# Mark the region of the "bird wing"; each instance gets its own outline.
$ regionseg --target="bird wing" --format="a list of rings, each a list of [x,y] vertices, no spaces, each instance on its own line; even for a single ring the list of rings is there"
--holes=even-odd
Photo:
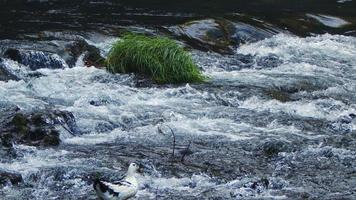
[[[104,181],[96,180],[94,184],[94,188],[97,192],[98,196],[104,198],[104,199],[109,198],[122,198],[129,197],[135,194],[136,192],[134,187],[131,183],[124,180],[118,181],[112,183]]]

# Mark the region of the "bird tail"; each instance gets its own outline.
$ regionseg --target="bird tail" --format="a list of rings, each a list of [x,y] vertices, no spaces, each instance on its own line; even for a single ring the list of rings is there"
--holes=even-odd
[[[94,182],[93,186],[94,190],[98,190],[99,188],[100,192],[101,192],[105,193],[108,189],[108,187],[104,184],[97,178],[94,180]]]
[[[97,188],[97,186],[100,186],[100,181],[97,177],[94,181],[93,186],[94,190],[98,189]]]

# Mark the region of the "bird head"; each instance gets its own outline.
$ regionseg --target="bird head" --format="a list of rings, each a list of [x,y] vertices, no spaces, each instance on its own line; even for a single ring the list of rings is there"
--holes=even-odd
[[[131,163],[129,166],[128,170],[128,174],[143,173],[143,165],[135,163]]]

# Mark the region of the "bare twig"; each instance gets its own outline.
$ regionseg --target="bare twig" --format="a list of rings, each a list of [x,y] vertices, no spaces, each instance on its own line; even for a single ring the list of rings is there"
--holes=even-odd
[[[191,141],[189,141],[189,144],[187,146],[182,152],[181,162],[183,163],[184,161],[185,156],[189,154],[190,147],[191,143]]]
[[[171,131],[173,138],[173,144],[172,155],[172,159],[174,159],[175,155],[176,141],[176,137],[174,132],[171,127],[168,126]]]
[[[156,195],[155,193],[155,199],[158,200],[158,186],[156,189],[156,193],[155,191]]]
[[[68,128],[63,124],[61,123],[60,125],[69,133],[74,136],[76,135]]]
[[[173,160],[175,156],[176,142],[176,138],[175,134],[173,130],[170,126],[166,125],[171,131],[171,133],[173,137],[173,143],[172,154],[172,158]],[[161,128],[162,127],[158,127],[158,129],[159,133],[163,134],[163,132]]]

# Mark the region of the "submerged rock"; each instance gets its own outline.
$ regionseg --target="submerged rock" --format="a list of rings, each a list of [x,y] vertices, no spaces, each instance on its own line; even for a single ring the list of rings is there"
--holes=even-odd
[[[264,39],[268,37],[271,37],[274,33],[262,29],[251,25],[239,22],[237,23],[222,19],[205,19],[201,20],[193,21],[180,25],[168,28],[169,30],[179,37],[183,38],[190,44],[197,47],[202,49],[215,51],[221,53],[232,53],[233,49],[232,47],[238,45],[250,42],[253,42]]]

